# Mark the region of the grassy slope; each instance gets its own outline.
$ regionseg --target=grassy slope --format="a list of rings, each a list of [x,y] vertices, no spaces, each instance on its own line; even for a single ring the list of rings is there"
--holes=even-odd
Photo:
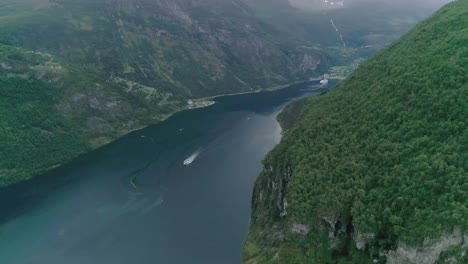
[[[245,263],[372,263],[373,258],[384,264],[386,258],[378,253],[395,247],[398,240],[417,245],[427,238],[435,238],[457,226],[468,227],[468,130],[467,126],[468,102],[468,1],[458,1],[445,7],[401,39],[365,63],[344,82],[326,95],[307,99],[299,120],[285,132],[281,144],[265,159],[265,170],[258,180],[255,191],[253,220],[244,256]],[[280,210],[277,205],[279,186],[286,185],[287,217],[279,217]],[[368,239],[366,250],[358,251],[353,243],[357,234],[372,234],[375,239]],[[292,223],[303,223],[313,228],[307,236],[294,235],[291,231]],[[293,176],[287,177],[289,169]],[[331,249],[330,242],[335,242]]]

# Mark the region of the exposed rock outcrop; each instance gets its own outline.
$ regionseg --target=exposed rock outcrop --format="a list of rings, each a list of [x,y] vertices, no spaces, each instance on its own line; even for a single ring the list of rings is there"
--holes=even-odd
[[[323,216],[319,219],[321,219],[321,224],[320,228],[328,232],[328,237],[330,248],[335,248],[344,242],[346,237],[349,235],[348,228],[350,225],[347,221],[338,215],[331,215],[329,216]]]
[[[295,234],[302,235],[307,235],[310,231],[310,227],[307,225],[299,223],[293,223],[293,225],[291,229],[291,232]]]
[[[395,251],[388,252],[387,257],[387,264],[399,264],[403,263],[412,264],[435,264],[440,258],[441,253],[448,250],[452,247],[460,246],[466,251],[468,248],[468,235],[465,234],[463,228],[457,228],[451,233],[443,234],[440,238],[425,241],[422,246],[409,246],[403,242],[399,242],[398,247]]]
[[[366,248],[366,244],[370,243],[375,237],[375,234],[373,233],[366,233],[361,231],[355,226],[354,227],[353,240],[354,238],[355,245],[358,250],[363,250]]]
[[[292,176],[292,171],[290,166],[287,166],[287,167],[284,172],[283,171],[282,177],[279,182],[278,198],[277,203],[278,209],[281,211],[280,216],[283,217],[287,216],[287,200],[286,193],[287,185]]]

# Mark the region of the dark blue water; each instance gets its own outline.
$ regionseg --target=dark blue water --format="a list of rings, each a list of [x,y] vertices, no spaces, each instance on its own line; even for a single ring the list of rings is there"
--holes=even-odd
[[[242,248],[248,231],[251,195],[254,182],[262,167],[261,161],[280,139],[281,130],[276,120],[276,116],[285,104],[298,97],[314,93],[308,83],[278,91],[217,98],[217,104],[207,108],[181,112],[159,124],[130,134],[103,148],[89,154],[68,165],[28,182],[0,191],[0,264],[7,264],[169,264],[220,264],[241,263]],[[189,166],[183,166],[184,160],[195,153],[199,153]]]

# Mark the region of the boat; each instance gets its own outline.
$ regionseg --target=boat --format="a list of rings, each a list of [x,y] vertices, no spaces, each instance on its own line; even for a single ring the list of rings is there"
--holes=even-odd
[[[323,86],[327,85],[329,82],[329,80],[328,79],[324,79],[320,81],[320,84]]]
[[[183,165],[186,166],[190,165],[197,157],[199,155],[200,151],[198,151],[194,153],[190,156],[184,160]]]

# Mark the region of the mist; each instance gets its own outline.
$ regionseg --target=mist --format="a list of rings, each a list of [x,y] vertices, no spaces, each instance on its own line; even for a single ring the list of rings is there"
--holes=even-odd
[[[362,6],[362,5],[371,6],[376,4],[390,6],[394,9],[407,9],[412,10],[416,9],[427,10],[436,10],[446,4],[453,1],[449,0],[383,0],[328,0],[328,4],[325,0],[289,0],[292,6],[293,6],[304,11],[318,11],[326,9],[348,8]]]

